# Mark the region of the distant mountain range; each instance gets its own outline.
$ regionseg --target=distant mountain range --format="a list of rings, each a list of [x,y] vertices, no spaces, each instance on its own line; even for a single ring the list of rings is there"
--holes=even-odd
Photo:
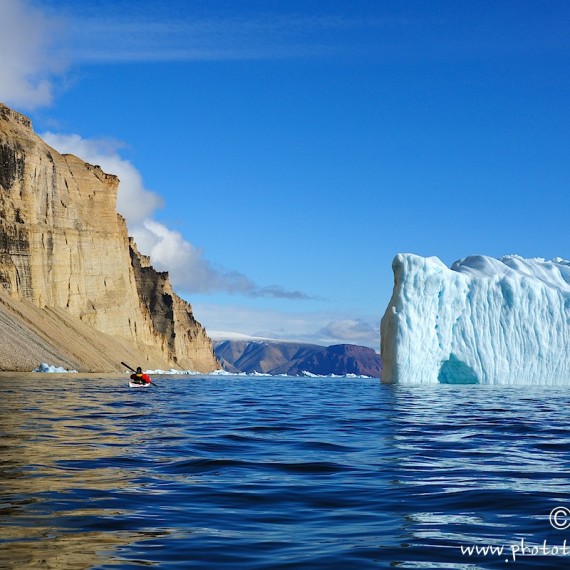
[[[273,375],[284,374],[295,376],[306,373],[321,375],[344,375],[351,374],[375,377],[380,377],[381,364],[380,357],[373,349],[357,345],[343,344],[324,347],[319,345],[263,340],[220,340],[214,342],[214,352],[218,360],[225,370],[236,373],[241,372],[251,373],[255,372]]]

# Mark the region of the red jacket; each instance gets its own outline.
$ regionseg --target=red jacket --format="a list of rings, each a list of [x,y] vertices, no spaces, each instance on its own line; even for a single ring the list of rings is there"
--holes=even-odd
[[[141,382],[141,381],[147,384],[151,383],[151,379],[147,374],[141,373],[143,374],[133,374],[130,376],[131,380]]]

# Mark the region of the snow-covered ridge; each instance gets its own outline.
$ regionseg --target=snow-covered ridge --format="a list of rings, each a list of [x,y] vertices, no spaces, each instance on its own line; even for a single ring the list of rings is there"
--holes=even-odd
[[[275,342],[297,344],[319,344],[317,343],[304,342],[292,339],[285,339],[274,337],[270,337],[250,335],[237,332],[227,331],[208,330],[208,335],[210,339],[216,342],[231,341],[242,341],[246,342],[250,341],[255,342],[262,342],[271,343]]]
[[[560,258],[549,261],[538,258],[529,260],[513,254],[499,259],[484,256],[471,256],[454,263],[450,269],[436,257],[424,258],[411,254],[397,254],[393,263],[395,282],[393,294],[381,324],[381,353],[383,364],[382,381],[387,382],[415,383],[548,384],[570,384],[570,262]]]
[[[570,291],[570,262],[559,257],[549,261],[542,258],[526,259],[517,255],[510,255],[497,259],[485,256],[477,255],[468,257],[456,262],[451,266],[451,270],[475,277],[482,278],[493,278],[498,276],[507,277],[514,277],[516,272],[519,276],[537,279],[546,285],[564,290]]]

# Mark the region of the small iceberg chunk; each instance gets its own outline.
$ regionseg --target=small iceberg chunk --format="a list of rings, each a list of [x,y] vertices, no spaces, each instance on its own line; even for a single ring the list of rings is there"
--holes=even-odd
[[[62,367],[57,367],[53,365],[50,365],[46,363],[42,363],[31,372],[48,373],[78,373],[78,370],[68,370]]]

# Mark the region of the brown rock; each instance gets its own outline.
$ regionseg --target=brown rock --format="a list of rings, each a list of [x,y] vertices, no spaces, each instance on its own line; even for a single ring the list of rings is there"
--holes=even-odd
[[[125,342],[137,353],[150,354],[163,364],[150,367],[170,367],[208,372],[219,367],[204,329],[193,317],[191,306],[174,294],[167,274],[156,272],[147,260],[142,262],[134,243],[129,241],[125,220],[115,211],[119,179],[71,155],[61,155],[42,141],[32,130],[31,122],[25,117],[0,104],[0,284],[13,300],[25,302],[45,311],[54,311],[59,315]],[[121,362],[95,364],[68,356],[79,369],[86,367],[93,371],[118,370]],[[5,368],[0,360],[0,369]]]

